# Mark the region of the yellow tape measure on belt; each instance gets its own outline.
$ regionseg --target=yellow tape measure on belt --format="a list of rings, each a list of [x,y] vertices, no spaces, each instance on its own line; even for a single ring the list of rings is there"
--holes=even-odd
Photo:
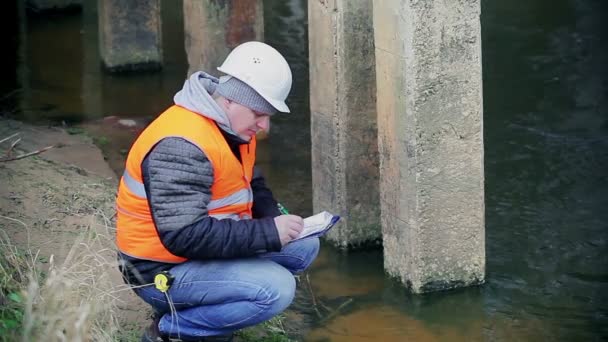
[[[165,271],[164,271],[155,275],[154,280],[155,288],[164,293],[168,291],[170,287],[173,282],[174,278],[169,272]]]

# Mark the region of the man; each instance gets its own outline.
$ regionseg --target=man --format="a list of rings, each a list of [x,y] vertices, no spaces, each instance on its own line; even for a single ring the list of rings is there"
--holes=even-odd
[[[153,121],[136,140],[129,153],[117,197],[117,244],[123,273],[138,295],[154,308],[156,319],[143,335],[142,341],[166,341],[170,338],[178,338],[184,341],[230,341],[235,330],[262,322],[285,310],[293,299],[295,288],[294,274],[308,268],[320,250],[318,238],[294,240],[303,229],[303,218],[293,215],[280,215],[276,202],[258,171],[254,169],[257,131],[269,130],[269,119],[276,112],[290,112],[285,102],[292,84],[291,70],[282,55],[267,44],[249,41],[236,47],[217,70],[227,74],[219,79],[201,72],[194,73],[174,97],[175,104]],[[154,285],[155,278],[166,282]]]

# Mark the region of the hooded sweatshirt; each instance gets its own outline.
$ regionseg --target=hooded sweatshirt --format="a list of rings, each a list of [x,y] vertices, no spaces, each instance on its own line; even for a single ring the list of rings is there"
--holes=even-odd
[[[142,163],[142,176],[153,219],[163,245],[173,254],[192,260],[218,259],[250,257],[260,253],[281,250],[281,244],[273,217],[280,215],[277,205],[260,172],[254,168],[254,176],[251,182],[254,200],[253,209],[253,219],[249,220],[216,219],[209,216],[207,207],[211,198],[211,187],[213,183],[213,167],[204,152],[195,145],[184,139],[176,137],[169,137],[163,139],[153,147]],[[234,154],[240,161],[239,145],[249,143],[238,137],[232,130],[228,117],[211,96],[215,91],[219,79],[202,72],[197,72],[186,81],[183,87],[174,97],[175,104],[215,121]],[[171,268],[173,264],[138,259],[120,253],[120,265],[128,283],[143,284],[152,282],[155,274]]]
[[[212,97],[219,83],[219,79],[206,73],[200,71],[193,74],[186,80],[182,89],[175,94],[174,99],[175,104],[206,117],[215,121],[224,132],[236,136],[236,134],[232,131],[228,117]]]

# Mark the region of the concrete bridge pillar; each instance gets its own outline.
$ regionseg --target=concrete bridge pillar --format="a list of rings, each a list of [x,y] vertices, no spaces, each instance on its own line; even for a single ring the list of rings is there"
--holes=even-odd
[[[106,69],[112,72],[135,70],[151,70],[160,69],[162,65],[162,46],[161,29],[160,0],[98,0],[99,34],[100,53],[102,62]]]
[[[327,237],[336,245],[343,248],[381,240],[380,218],[376,114],[375,99],[375,81],[372,0],[317,0],[308,2],[309,21],[310,95],[312,158],[313,203],[314,211],[329,210],[342,216],[344,221],[331,230]]]
[[[388,273],[399,278],[418,293],[482,283],[485,275],[483,146],[480,0],[460,1],[427,0],[384,0],[374,2],[374,18],[380,163],[380,187],[385,267]]]
[[[219,73],[216,69],[232,49],[241,43],[252,40],[263,41],[264,37],[263,0],[184,0],[183,4],[184,14],[184,24],[185,46],[189,65],[188,74],[201,70],[218,77]]]

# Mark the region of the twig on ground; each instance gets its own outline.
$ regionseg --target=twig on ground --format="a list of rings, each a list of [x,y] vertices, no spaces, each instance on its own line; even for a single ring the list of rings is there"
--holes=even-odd
[[[0,97],[0,101],[2,101],[22,91],[22,88],[17,88],[5,94]]]
[[[19,155],[11,158],[8,158],[0,159],[0,162],[5,162],[17,160],[25,158],[30,156],[39,154],[53,148],[57,147],[61,147],[63,145],[52,145],[41,149],[24,154]]]
[[[1,218],[15,222],[19,223],[24,226],[25,229],[27,234],[27,249],[30,250],[31,234],[30,229],[28,225],[22,221],[18,219],[13,218],[1,215],[0,214],[0,218]]]
[[[322,319],[320,323],[326,322],[327,321],[331,319],[340,313],[341,310],[353,302],[353,298],[349,298],[339,306],[332,312]]]
[[[9,148],[6,153],[7,158],[13,157],[12,156],[12,152],[14,148],[21,140],[21,138],[19,138],[13,142]]]
[[[19,132],[18,132],[16,133],[15,133],[7,137],[0,140],[0,144],[6,141],[11,139],[19,134]]]
[[[19,223],[25,227],[26,229],[28,228],[27,224],[20,220],[13,218],[1,215],[0,214],[0,218],[1,218],[13,221]]]
[[[320,301],[319,303],[322,308],[326,311],[329,312],[333,310],[322,302]]]

